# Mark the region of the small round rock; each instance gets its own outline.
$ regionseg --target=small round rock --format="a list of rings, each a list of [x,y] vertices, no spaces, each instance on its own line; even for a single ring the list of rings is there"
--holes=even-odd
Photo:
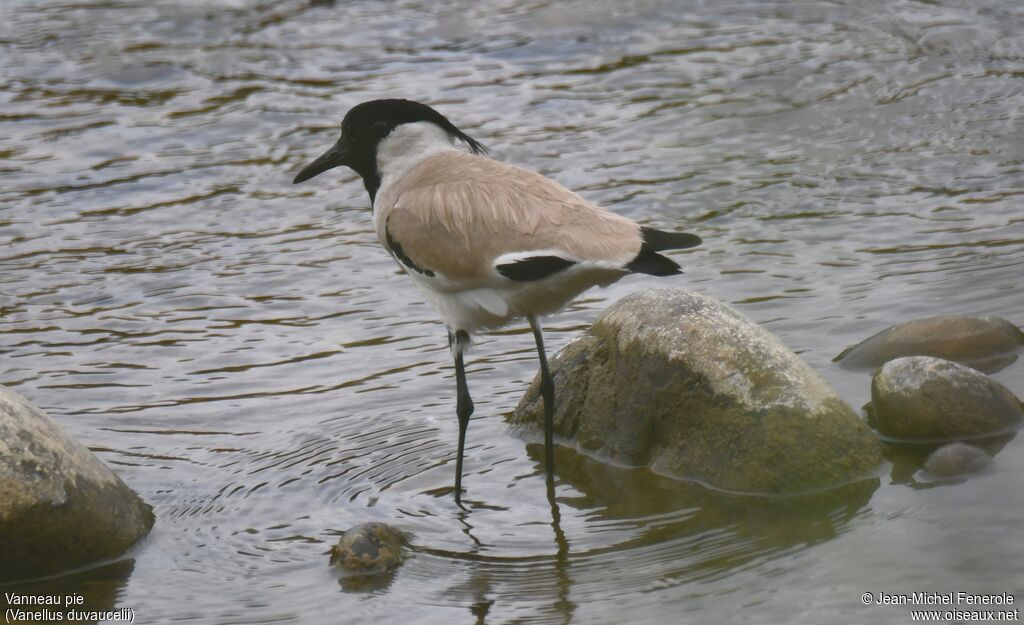
[[[979,438],[1009,430],[1024,416],[1022,404],[1009,390],[985,374],[966,366],[938,358],[917,356],[900,358],[887,362],[873,378],[871,391],[873,424],[881,435],[894,439],[923,441],[936,440],[957,440]]]
[[[399,566],[406,559],[407,534],[386,524],[377,522],[370,522],[354,526],[347,530],[330,552],[330,564],[337,567],[346,574],[356,576],[376,575],[390,571]]]
[[[987,467],[991,462],[991,458],[986,452],[979,448],[968,444],[958,442],[942,446],[930,454],[924,464],[924,469],[929,473],[938,477],[952,477],[977,472]]]

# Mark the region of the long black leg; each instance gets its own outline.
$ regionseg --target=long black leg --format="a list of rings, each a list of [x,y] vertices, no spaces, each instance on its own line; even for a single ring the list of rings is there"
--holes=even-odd
[[[554,471],[553,429],[554,413],[554,385],[550,373],[544,347],[542,332],[539,322],[535,315],[529,314],[527,318],[532,329],[536,344],[540,363],[541,375],[541,393],[543,398],[545,415],[544,432],[546,472],[549,480],[553,477]]]
[[[457,330],[454,334],[454,354],[457,388],[457,414],[459,422],[459,432],[455,484],[455,500],[457,504],[461,504],[461,484],[465,438],[470,417],[475,409],[468,390],[463,357],[464,349],[468,346],[469,340],[468,334],[462,330]],[[451,346],[453,340],[453,334],[449,331],[449,342]]]

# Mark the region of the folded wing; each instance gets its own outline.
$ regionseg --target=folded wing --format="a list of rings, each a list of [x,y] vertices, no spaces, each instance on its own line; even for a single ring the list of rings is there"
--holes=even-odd
[[[538,280],[577,264],[608,270],[631,271],[626,266],[640,255],[644,241],[639,224],[588,202],[551,179],[530,171],[483,157],[448,150],[427,159],[380,196],[376,209],[380,239],[394,252],[397,245],[407,266],[416,266],[422,273],[430,271],[465,286],[491,284],[500,276],[513,281]]]

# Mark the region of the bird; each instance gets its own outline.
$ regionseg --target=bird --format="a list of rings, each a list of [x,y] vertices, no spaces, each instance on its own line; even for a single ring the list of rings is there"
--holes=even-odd
[[[540,318],[560,310],[589,287],[611,285],[628,274],[669,276],[681,273],[679,264],[659,252],[695,247],[702,242],[697,234],[656,230],[598,206],[542,174],[488,157],[488,149],[427,104],[405,99],[379,99],[356,104],[343,117],[340,137],[327,151],[300,170],[292,181],[297,185],[340,165],[358,173],[371,200],[375,232],[381,244],[424,295],[446,326],[456,374],[456,414],[459,426],[454,489],[455,502],[461,506],[463,459],[467,426],[475,408],[467,385],[464,356],[473,335],[525,318],[532,330],[540,366],[540,389],[544,406],[544,460],[550,490],[554,473],[554,385],[547,361]]]

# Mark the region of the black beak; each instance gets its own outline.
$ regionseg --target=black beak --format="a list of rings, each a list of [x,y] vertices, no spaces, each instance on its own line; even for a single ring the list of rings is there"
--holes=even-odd
[[[350,153],[347,145],[340,138],[338,142],[322,155],[302,169],[293,180],[293,184],[297,184],[305,181],[329,169],[344,165],[346,166],[350,165]]]

